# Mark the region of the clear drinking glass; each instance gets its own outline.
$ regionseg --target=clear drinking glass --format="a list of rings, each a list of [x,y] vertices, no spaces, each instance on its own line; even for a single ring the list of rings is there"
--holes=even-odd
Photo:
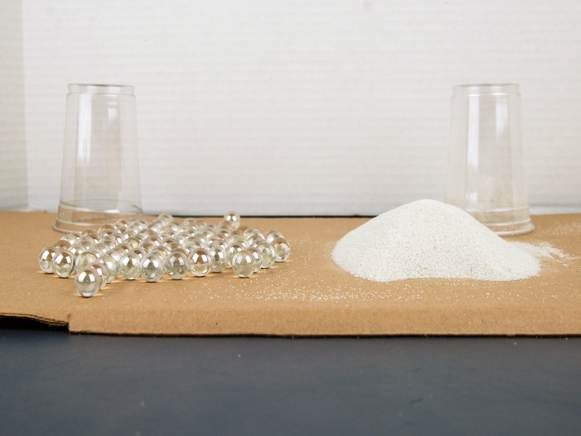
[[[95,227],[124,218],[134,220],[142,217],[136,123],[136,111],[133,86],[121,85],[71,84],[68,88],[65,129],[60,201],[57,218],[54,228],[61,231],[81,230],[90,227]]]
[[[516,235],[530,232],[535,228],[530,220],[522,153],[520,101],[519,84],[476,84],[474,85],[461,85],[453,87],[450,140],[446,202],[463,209],[499,235]]]

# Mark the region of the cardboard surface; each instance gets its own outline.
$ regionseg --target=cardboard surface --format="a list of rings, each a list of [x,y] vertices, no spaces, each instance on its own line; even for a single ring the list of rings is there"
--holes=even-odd
[[[367,220],[363,218],[243,218],[243,223],[264,230],[277,229],[287,236],[292,246],[291,256],[287,262],[262,271],[248,279],[238,279],[229,268],[224,273],[175,281],[165,276],[160,282],[148,283],[142,280],[128,281],[121,277],[87,300],[75,292],[73,279],[63,279],[41,272],[37,264],[37,256],[42,247],[51,244],[62,235],[51,229],[56,215],[43,212],[0,212],[1,255],[0,284],[0,316],[30,318],[53,324],[68,325],[69,331],[114,334],[189,335],[226,335],[235,334],[281,335],[581,335],[581,215],[546,215],[532,217],[537,229],[531,234],[508,239],[539,245],[548,243],[565,253],[566,257],[543,257],[540,276],[508,283],[469,280],[417,279],[386,283],[379,283],[357,278],[340,269],[331,259],[331,252],[338,239]]]

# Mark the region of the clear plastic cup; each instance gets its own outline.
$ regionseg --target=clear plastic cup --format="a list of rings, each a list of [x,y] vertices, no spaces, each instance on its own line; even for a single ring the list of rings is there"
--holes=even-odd
[[[82,230],[88,227],[97,227],[106,223],[111,223],[123,218],[134,220],[142,217],[138,155],[135,100],[132,86],[120,85],[71,84],[68,89],[60,200],[57,219],[54,228],[60,231]]]
[[[531,232],[534,228],[530,218],[522,154],[520,100],[519,84],[475,84],[453,86],[450,141],[446,198],[446,202],[461,208],[499,235],[516,235]]]

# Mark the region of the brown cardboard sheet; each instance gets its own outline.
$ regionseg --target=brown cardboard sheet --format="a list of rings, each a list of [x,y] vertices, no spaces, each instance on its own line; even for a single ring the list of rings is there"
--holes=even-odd
[[[264,230],[277,229],[285,235],[292,245],[292,255],[286,263],[278,264],[247,279],[240,279],[230,270],[198,279],[190,275],[185,280],[175,281],[165,276],[160,282],[148,283],[141,279],[128,281],[120,277],[91,298],[83,298],[75,291],[73,278],[64,279],[41,272],[36,262],[40,250],[58,239],[62,235],[52,229],[56,214],[41,212],[4,212],[0,213],[0,316],[34,319],[50,324],[67,325],[71,332],[114,334],[173,335],[286,335],[290,336],[349,335],[581,335],[581,214],[533,216],[536,229],[532,234],[507,239],[525,242],[538,246],[549,244],[567,256],[543,256],[541,275],[529,279],[509,282],[494,282],[471,280],[419,279],[382,283],[356,278],[339,268],[330,257],[337,239],[368,220],[363,218],[243,218],[243,223]]]

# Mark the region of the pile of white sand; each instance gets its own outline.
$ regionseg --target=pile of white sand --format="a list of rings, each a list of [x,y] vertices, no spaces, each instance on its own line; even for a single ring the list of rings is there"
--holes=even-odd
[[[338,242],[333,252],[333,259],[341,268],[358,277],[383,282],[413,278],[462,278],[497,281],[506,281],[524,279],[538,274],[540,268],[539,261],[528,253],[505,241],[464,211],[454,206],[432,200],[420,200],[400,207],[380,215],[347,234]]]

